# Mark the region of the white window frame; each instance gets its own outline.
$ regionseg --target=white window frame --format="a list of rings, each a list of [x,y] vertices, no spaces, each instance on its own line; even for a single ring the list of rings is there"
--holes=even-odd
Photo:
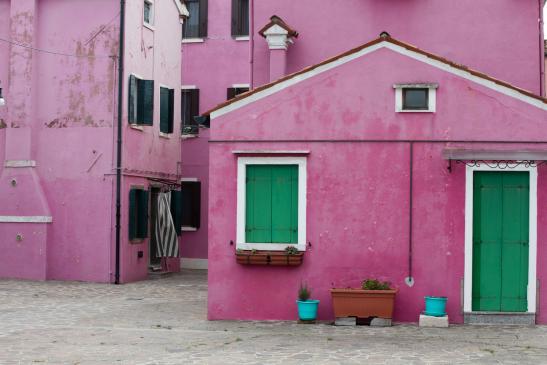
[[[153,30],[154,30],[155,16],[155,7],[154,0],[143,0],[143,13],[142,11],[143,17],[143,24],[149,28]],[[144,18],[144,5],[145,3],[150,5],[150,22],[147,22]]]
[[[464,269],[464,313],[473,313],[472,308],[472,284],[473,262],[473,221],[474,183],[474,171],[498,171],[502,172],[508,170],[497,167],[492,167],[482,164],[480,166],[466,167],[465,208],[465,246]],[[509,171],[523,171],[529,173],[529,251],[528,276],[527,299],[527,313],[536,313],[537,249],[537,167],[520,165]]]
[[[436,91],[439,85],[435,83],[414,83],[412,84],[396,84],[392,86],[395,90],[395,111],[398,113],[432,113],[436,112]],[[403,89],[419,89],[428,89],[428,109],[421,110],[403,109]]]
[[[258,250],[282,251],[289,246],[294,246],[300,251],[306,251],[306,233],[307,181],[307,157],[239,157],[237,169],[237,217],[236,240],[236,249],[249,250],[255,249]],[[298,165],[298,238],[297,243],[258,243],[246,242],[245,238],[246,210],[246,169],[247,165]]]

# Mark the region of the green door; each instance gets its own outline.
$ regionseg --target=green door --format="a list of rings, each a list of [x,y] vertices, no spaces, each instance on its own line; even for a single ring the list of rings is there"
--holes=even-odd
[[[525,172],[475,172],[474,177],[473,226],[473,260],[472,295],[472,311],[526,312],[527,307],[528,262],[529,248],[529,174]]]

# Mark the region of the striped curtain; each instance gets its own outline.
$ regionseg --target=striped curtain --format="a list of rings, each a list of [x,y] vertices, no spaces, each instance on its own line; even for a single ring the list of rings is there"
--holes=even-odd
[[[157,245],[157,257],[179,257],[179,247],[177,235],[170,209],[171,192],[166,192],[158,194],[158,200],[157,219],[155,232]]]

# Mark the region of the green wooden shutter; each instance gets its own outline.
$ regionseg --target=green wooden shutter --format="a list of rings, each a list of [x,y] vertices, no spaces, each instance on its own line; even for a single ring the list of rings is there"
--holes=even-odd
[[[154,80],[143,80],[143,115],[142,124],[147,125],[153,125],[154,103]]]
[[[144,118],[144,86],[145,84],[144,80],[138,79],[137,77],[136,82],[136,118],[135,123],[141,125],[143,124]]]
[[[173,89],[169,89],[169,113],[168,118],[169,116],[168,127],[168,133],[173,133],[174,129],[174,104],[175,90]]]
[[[272,212],[271,216],[272,226],[272,243],[298,243],[298,165],[281,165],[279,166],[272,166]]]
[[[169,116],[170,118],[169,103],[170,98],[169,95],[169,89],[161,87],[160,90],[160,132],[165,133],[169,133]]]
[[[137,91],[137,80],[134,75],[130,75],[129,79],[128,96],[128,123],[132,124],[136,123],[136,119]]]
[[[138,221],[138,238],[144,238],[148,237],[148,203],[149,191],[140,189],[138,192],[137,198],[138,200],[138,215],[137,219]]]
[[[177,234],[177,235],[181,236],[182,216],[182,195],[181,191],[173,190],[171,192],[171,213]]]
[[[133,239],[137,238],[137,190],[132,188],[129,192],[129,203],[128,222],[129,236],[129,240],[133,240]]]
[[[270,165],[247,165],[246,170],[246,242],[253,243],[272,243],[272,170]]]
[[[199,8],[199,38],[203,38],[207,37],[208,31],[208,0],[199,0],[200,5]]]

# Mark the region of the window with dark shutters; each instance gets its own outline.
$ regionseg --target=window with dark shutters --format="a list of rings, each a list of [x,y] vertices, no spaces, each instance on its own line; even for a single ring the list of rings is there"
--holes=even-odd
[[[140,188],[132,188],[129,193],[129,217],[128,215],[129,240],[133,240],[142,239],[148,237],[148,191]]]
[[[199,115],[199,89],[182,89],[181,96],[181,102],[182,134],[196,134],[199,132],[199,128],[194,118],[194,117]]]
[[[183,181],[181,190],[182,198],[181,220],[181,224],[183,228],[200,229],[201,201],[201,182],[197,181]]]
[[[174,103],[174,90],[172,89],[161,87],[160,90],[160,132],[168,134],[169,133],[173,133]]]
[[[188,19],[184,22],[183,27],[183,38],[203,38],[207,37],[208,25],[208,0],[186,0],[185,3],[189,13]]]
[[[232,87],[227,89],[227,100],[229,100],[239,95],[248,91],[249,91],[249,88],[247,87]]]
[[[128,121],[130,124],[145,125],[153,125],[154,97],[154,80],[142,80],[133,75],[130,75],[129,82],[128,116]]]
[[[249,36],[249,0],[232,0],[232,11],[231,30],[232,37]]]

